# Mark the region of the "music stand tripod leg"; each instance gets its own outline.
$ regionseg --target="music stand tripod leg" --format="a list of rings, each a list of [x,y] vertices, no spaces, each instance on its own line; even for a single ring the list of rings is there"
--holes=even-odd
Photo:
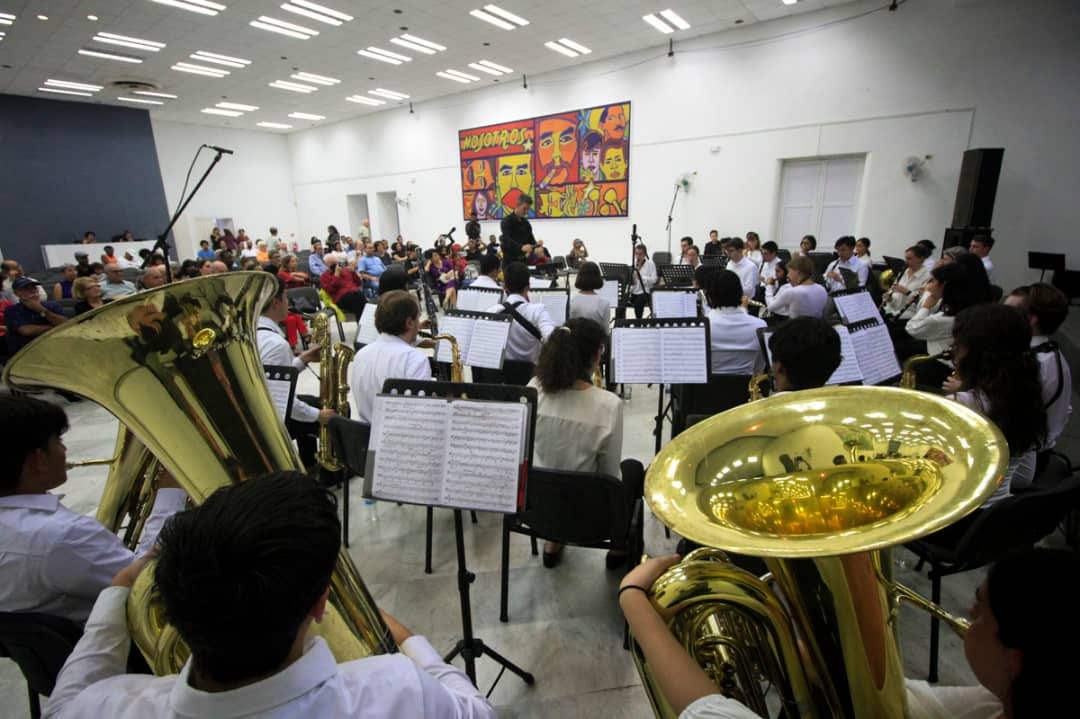
[[[489,647],[480,639],[473,636],[469,586],[475,579],[475,574],[467,569],[464,540],[462,510],[454,509],[454,515],[456,548],[458,564],[458,584],[463,630],[463,637],[443,659],[448,663],[459,655],[464,659],[466,673],[475,686],[476,678],[475,660],[486,654],[503,667],[522,678],[529,685],[534,684],[535,679],[533,675],[517,666]]]

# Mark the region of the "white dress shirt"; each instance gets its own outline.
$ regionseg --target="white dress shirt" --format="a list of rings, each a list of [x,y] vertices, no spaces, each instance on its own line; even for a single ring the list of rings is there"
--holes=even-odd
[[[136,554],[127,549],[118,537],[94,518],[76,513],[63,506],[57,494],[25,494],[0,497],[0,612],[35,612],[65,617],[79,624],[86,622],[97,595],[111,583],[115,574],[135,560]],[[152,512],[145,525],[137,548],[140,553],[152,547],[166,519],[184,507],[187,495],[182,489],[163,488],[158,490]]]
[[[125,675],[127,658],[131,642],[126,622],[127,587],[110,587],[101,593],[83,635],[61,671],[44,715],[61,719],[151,719],[169,717],[230,719],[244,717],[333,719],[351,717],[374,719],[414,717],[457,719],[494,719],[495,710],[459,669],[444,663],[426,639],[417,635],[405,640],[399,654],[374,656],[338,665],[323,638],[308,638],[303,655],[285,669],[265,679],[237,689],[211,693],[193,688],[189,682],[191,659],[176,676]]]
[[[738,275],[742,287],[743,295],[752,299],[759,283],[759,267],[750,259],[744,256],[738,262],[728,262],[725,269],[731,270]]]
[[[915,313],[916,297],[920,294],[930,277],[930,271],[925,264],[914,272],[909,266],[897,280],[889,295],[885,308],[890,315],[903,317],[904,313],[909,317]],[[903,286],[906,291],[902,292],[896,289],[896,285]]]
[[[761,283],[765,283],[770,278],[775,278],[776,274],[776,266],[781,260],[779,256],[774,256],[772,260],[767,261],[763,261],[760,267],[759,275]]]
[[[710,309],[707,314],[710,322],[711,374],[740,375],[750,375],[760,373],[764,368],[764,363],[758,338],[757,329],[767,327],[765,320],[749,315],[743,307],[724,307]]]
[[[293,366],[299,371],[303,371],[306,365],[300,358],[294,355],[293,351],[280,327],[271,319],[265,316],[260,316],[258,321],[256,334],[258,351],[263,365],[284,366]],[[318,408],[294,398],[291,409],[290,418],[299,422],[318,422],[320,412]]]
[[[375,396],[382,392],[385,380],[392,379],[432,380],[431,364],[425,354],[397,336],[381,333],[375,341],[367,345],[356,354],[350,370],[350,384],[358,420],[370,423],[372,419]]]
[[[516,320],[512,318],[504,360],[536,363],[541,349],[541,343]],[[539,331],[544,341],[556,328],[544,304],[528,302],[521,294],[509,294],[505,300],[505,304],[523,303],[516,307],[516,311]],[[501,303],[489,307],[485,312],[492,313],[502,313],[506,310]]]
[[[497,289],[501,290],[502,288],[497,281],[487,275],[480,275],[468,286],[475,288]]]
[[[991,278],[994,267],[992,261],[988,255],[981,258],[982,263],[986,271],[988,278]]]
[[[550,394],[544,393],[538,379],[534,377],[527,385],[538,390],[536,433],[534,448],[534,466],[541,468],[600,473],[619,479],[621,475],[623,424],[623,403],[616,394],[594,386],[582,390],[570,389]]]
[[[653,291],[652,290],[658,282],[658,276],[657,269],[653,261],[647,259],[640,268],[631,267],[631,294],[638,295]]]
[[[858,280],[858,287],[865,287],[868,280],[870,265],[853,255],[846,261],[842,261],[838,258],[831,263],[827,268],[825,274],[825,278],[826,286],[829,292],[845,290],[847,286],[845,281],[837,281],[829,278],[828,274],[832,272],[839,272],[842,268],[856,273]]]
[[[920,307],[916,313],[905,325],[906,332],[913,338],[923,340],[927,343],[928,354],[933,355],[939,354],[949,349],[952,344],[952,333],[954,317],[945,315],[942,312]],[[940,308],[940,302],[937,307]]]
[[[119,298],[136,292],[135,286],[132,282],[125,280],[116,283],[107,281],[100,284],[102,298],[107,300]]]
[[[1071,370],[1067,360],[1061,354],[1061,349],[1035,353],[1040,365],[1040,376],[1043,402],[1047,412],[1047,439],[1041,449],[1053,449],[1056,443],[1069,419],[1072,410],[1071,403],[1072,388],[1071,383]],[[1051,338],[1042,335],[1032,337],[1031,347],[1035,348],[1048,342]],[[1059,396],[1054,400],[1055,393]],[[1060,385],[1061,390],[1059,395],[1058,390]]]
[[[775,284],[766,285],[766,306],[772,313],[792,318],[807,316],[819,318],[823,318],[826,306],[829,298],[825,288],[816,283],[801,284],[796,286],[789,284],[782,285],[778,291]]]
[[[763,262],[763,253],[759,250],[744,250],[744,257],[748,258],[753,262],[760,267]]]
[[[575,295],[570,299],[569,318],[583,317],[595,321],[607,332],[609,331],[611,307],[607,299],[597,294],[584,294],[580,293]]]

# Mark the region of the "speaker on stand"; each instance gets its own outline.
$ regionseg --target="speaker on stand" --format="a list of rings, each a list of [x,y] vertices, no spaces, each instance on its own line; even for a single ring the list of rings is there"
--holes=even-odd
[[[978,235],[992,236],[992,218],[1000,172],[1003,160],[1004,148],[981,148],[964,151],[951,227],[944,232],[943,250],[958,245],[968,248],[972,238]]]

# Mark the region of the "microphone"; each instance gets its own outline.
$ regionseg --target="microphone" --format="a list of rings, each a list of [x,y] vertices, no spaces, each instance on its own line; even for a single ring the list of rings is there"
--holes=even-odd
[[[448,240],[452,239],[452,236],[456,229],[456,226],[451,228],[449,232],[445,234],[445,238]]]
[[[636,228],[637,226],[635,222],[632,226],[632,231],[631,238],[632,242],[636,244],[636,242],[639,238]]]
[[[228,155],[234,154],[235,151],[212,145],[203,145],[203,147],[210,149],[222,154],[230,154]]]

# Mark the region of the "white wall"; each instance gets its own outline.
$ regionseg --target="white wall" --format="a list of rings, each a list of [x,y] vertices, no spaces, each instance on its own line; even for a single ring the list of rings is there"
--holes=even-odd
[[[206,144],[232,149],[235,154],[223,156],[181,217],[174,231],[181,259],[194,257],[199,240],[209,236],[210,222],[213,218],[232,218],[236,229],[245,228],[252,238],[268,237],[269,226],[278,226],[281,237],[288,238],[293,232],[304,245],[298,226],[287,140],[279,134],[154,121],[152,125],[170,213],[175,212],[188,168],[199,145]],[[215,155],[212,151],[204,150],[192,172],[189,192]]]
[[[410,204],[400,210],[401,231],[409,239],[426,243],[452,225],[462,225],[456,132],[462,128],[627,99],[632,100],[630,217],[624,219],[540,220],[533,228],[556,251],[565,250],[574,236],[583,237],[597,258],[618,260],[629,254],[628,239],[632,222],[655,250],[666,245],[663,229],[674,181],[682,171],[699,171],[691,194],[677,205],[673,237],[689,234],[703,241],[709,227],[731,235],[757,229],[766,240],[776,231],[780,161],[787,158],[856,153],[867,154],[862,206],[852,233],[873,238],[875,255],[894,254],[924,236],[939,242],[951,217],[962,150],[972,147],[1006,147],[996,210],[995,280],[1006,287],[1038,276],[1026,269],[1026,249],[1070,252],[1070,266],[1080,266],[1070,236],[1070,200],[1080,182],[1077,39],[1080,35],[1080,3],[1056,0],[909,0],[896,12],[865,13],[886,3],[873,0],[677,44],[674,59],[660,48],[530,79],[527,91],[517,78],[503,85],[417,105],[413,115],[402,109],[292,134],[288,139],[301,234],[324,232],[327,224],[347,225],[347,194],[395,191]],[[910,155],[933,155],[921,180],[913,184],[902,175],[902,160]],[[498,232],[493,222],[483,233]]]

